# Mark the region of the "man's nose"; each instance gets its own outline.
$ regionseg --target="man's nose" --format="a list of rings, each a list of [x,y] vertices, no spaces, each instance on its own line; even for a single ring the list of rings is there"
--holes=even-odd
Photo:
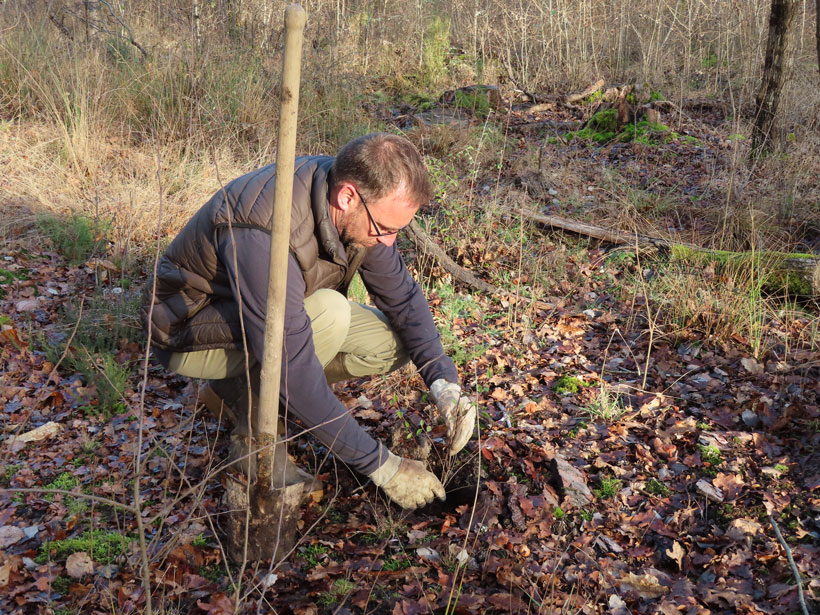
[[[395,242],[398,234],[391,234],[389,235],[377,236],[377,241],[387,246],[392,246]]]

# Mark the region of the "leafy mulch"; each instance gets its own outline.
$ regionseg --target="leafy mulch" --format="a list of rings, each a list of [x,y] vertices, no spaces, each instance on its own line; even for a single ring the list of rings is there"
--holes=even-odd
[[[127,410],[108,419],[92,404],[97,396],[78,375],[54,369],[37,339],[81,293],[113,292],[113,280],[99,281],[99,269],[66,267],[55,255],[4,251],[3,269],[21,274],[2,283],[2,378],[0,392],[5,429],[0,520],[0,610],[6,613],[139,612],[145,607],[135,515],[108,502],[133,506],[134,456],[142,437],[144,468],[139,481],[155,610],[217,614],[234,612],[237,585],[243,606],[277,613],[574,612],[793,613],[798,607],[795,580],[766,513],[770,510],[787,540],[810,598],[819,592],[820,418],[816,356],[795,351],[786,361],[758,363],[733,346],[692,341],[655,344],[643,386],[648,337],[632,333],[614,300],[583,309],[584,298],[603,289],[617,272],[602,264],[595,250],[574,266],[579,285],[571,296],[547,298],[543,309],[532,311],[482,298],[467,300],[448,326],[475,351],[462,368],[467,387],[482,408],[481,433],[453,463],[439,460],[443,437],[415,375],[337,385],[337,392],[360,422],[400,451],[415,451],[454,476],[447,489],[478,483],[478,488],[421,511],[405,513],[385,503],[373,487],[327,457],[320,444],[299,437],[291,451],[319,473],[327,488],[324,500],[304,512],[305,537],[294,554],[274,568],[228,566],[218,545],[221,487],[216,465],[224,452],[225,429],[195,409],[195,392],[184,380],[149,366],[143,415],[139,413],[141,349],[123,342],[116,359],[135,368],[126,391]],[[59,435],[25,444],[14,437],[50,421],[62,426]],[[62,552],[49,548],[70,537],[87,540]],[[107,534],[124,538],[106,551],[94,547]],[[47,492],[60,486],[101,500]],[[555,388],[562,375],[584,385]],[[440,316],[443,298],[430,295],[434,311]]]

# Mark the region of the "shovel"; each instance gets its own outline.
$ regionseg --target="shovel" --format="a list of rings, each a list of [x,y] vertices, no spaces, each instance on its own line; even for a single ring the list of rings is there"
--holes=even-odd
[[[281,104],[276,163],[276,173],[264,344],[259,401],[259,419],[255,436],[257,446],[261,448],[257,454],[257,479],[249,484],[227,474],[224,482],[228,512],[226,533],[229,558],[239,562],[284,558],[296,544],[302,505],[306,497],[316,497],[308,491],[305,481],[287,484],[280,472],[273,472],[276,448],[285,446],[284,442],[277,443],[279,398],[292,196],[303,32],[306,19],[304,10],[299,4],[291,4],[284,10],[285,44],[281,85]],[[279,450],[279,458],[287,453]]]

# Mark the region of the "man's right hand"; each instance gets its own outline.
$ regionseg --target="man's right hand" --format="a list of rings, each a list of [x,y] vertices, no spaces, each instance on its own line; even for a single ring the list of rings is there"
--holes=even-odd
[[[389,453],[388,461],[369,476],[374,483],[381,488],[392,500],[405,509],[413,509],[429,504],[437,497],[442,500],[446,499],[445,489],[441,482],[433,473],[428,471],[422,462],[405,458],[401,458]]]

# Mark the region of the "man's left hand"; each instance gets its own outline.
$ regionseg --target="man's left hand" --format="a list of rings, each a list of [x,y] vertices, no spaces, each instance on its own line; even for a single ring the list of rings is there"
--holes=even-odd
[[[449,453],[454,456],[465,446],[473,434],[477,417],[477,408],[468,397],[461,395],[461,389],[459,385],[447,381],[442,378],[434,382],[430,388],[430,392],[447,427],[450,444]]]

